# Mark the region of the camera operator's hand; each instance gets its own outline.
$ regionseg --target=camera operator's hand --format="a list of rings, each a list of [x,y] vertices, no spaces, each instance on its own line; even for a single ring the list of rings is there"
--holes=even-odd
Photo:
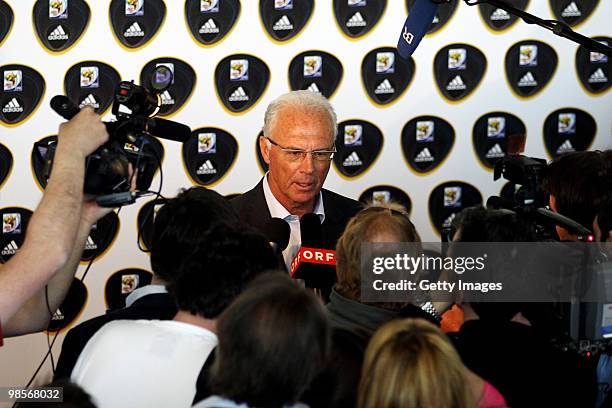
[[[85,157],[90,154],[107,141],[109,137],[105,127],[100,118],[90,106],[83,108],[76,116],[69,121],[61,124],[59,128],[58,137],[58,150],[68,150],[72,154],[79,154]]]

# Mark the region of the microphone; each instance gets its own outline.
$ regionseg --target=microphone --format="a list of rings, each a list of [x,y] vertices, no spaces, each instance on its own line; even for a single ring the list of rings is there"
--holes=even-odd
[[[50,104],[51,108],[57,113],[65,119],[70,120],[79,113],[80,110],[77,105],[72,102],[69,98],[63,95],[56,95],[51,99]]]
[[[290,276],[294,279],[303,279],[307,287],[320,289],[323,294],[327,297],[336,279],[335,267],[336,259],[334,250],[322,248],[323,236],[322,227],[318,215],[312,213],[308,213],[301,217],[300,221],[301,239],[302,241],[300,249],[292,261],[290,271]]]
[[[169,140],[181,142],[182,143],[188,140],[191,135],[191,129],[186,125],[176,122],[159,118],[148,118],[146,130],[154,136]]]
[[[289,242],[290,236],[290,227],[288,223],[281,218],[273,217],[265,224],[262,231],[264,235],[268,240],[270,244],[274,251],[278,253],[282,253],[287,247]]]
[[[429,29],[435,17],[439,4],[443,2],[449,2],[446,0],[416,0],[405,22],[397,44],[398,53],[402,58],[407,59],[412,55]]]

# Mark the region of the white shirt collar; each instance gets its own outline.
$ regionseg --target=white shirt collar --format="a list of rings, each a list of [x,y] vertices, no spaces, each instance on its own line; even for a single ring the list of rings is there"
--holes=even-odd
[[[148,295],[155,294],[167,293],[167,288],[163,285],[157,285],[151,284],[136,289],[130,293],[127,297],[125,302],[127,307],[129,307],[135,302],[141,298]]]
[[[263,180],[263,186],[264,194],[268,208],[272,217],[280,218],[285,220],[297,218],[297,216],[291,214],[277,199],[273,194],[268,183],[268,173],[265,173]],[[319,216],[321,223],[323,223],[325,219],[325,212],[323,200],[321,191],[319,192],[313,212]]]

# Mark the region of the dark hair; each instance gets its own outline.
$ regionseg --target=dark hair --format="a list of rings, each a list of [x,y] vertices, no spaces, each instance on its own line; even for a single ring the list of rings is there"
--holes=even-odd
[[[61,406],[65,408],[96,408],[96,406],[93,402],[89,394],[78,385],[66,379],[60,379],[44,386],[44,388],[55,387],[61,387],[63,390],[63,403],[53,402],[20,402],[15,405],[16,407],[25,408],[41,408]]]
[[[592,151],[576,152],[565,155],[550,163],[546,171],[543,181],[543,189],[555,198],[557,212],[578,222],[590,230],[597,212],[602,209],[612,193],[612,150],[606,151]]]
[[[459,232],[459,242],[532,242],[537,241],[535,227],[532,223],[525,220],[513,212],[506,210],[497,210],[487,209],[481,206],[465,208],[453,219],[453,225]],[[482,320],[508,321],[517,313],[524,311],[524,304],[516,302],[490,302],[486,303],[470,302],[472,307]],[[489,269],[496,269],[508,267],[506,252],[508,248],[500,246],[499,251],[495,256],[489,256],[487,264]],[[488,252],[494,249],[490,246]],[[499,263],[496,268],[495,262]]]
[[[224,225],[217,225],[209,230],[208,237],[202,238],[207,244],[201,246],[190,254],[186,255],[178,268],[178,275],[173,283],[168,286],[170,292],[175,298],[179,309],[210,319],[218,317],[227,307],[246,287],[256,276],[277,266],[277,259],[267,241],[262,235],[244,228],[240,229]]]
[[[601,232],[601,241],[604,242],[609,238],[610,231],[612,231],[612,201],[605,206],[603,208],[597,215],[597,223],[599,228]]]
[[[218,223],[222,222],[233,225],[238,223],[238,216],[225,198],[216,192],[202,187],[193,187],[182,191],[174,198],[166,200],[164,205],[159,209],[154,221],[151,250],[151,265],[155,274],[169,283],[175,278],[177,270],[176,266],[179,260],[200,246],[205,244],[206,231]]]
[[[227,310],[218,321],[218,332],[219,344],[213,369],[212,392],[239,403],[245,403],[250,406],[273,408],[296,402],[322,367],[328,355],[330,326],[323,306],[316,297],[305,289],[299,287],[284,274],[267,274],[258,278]]]

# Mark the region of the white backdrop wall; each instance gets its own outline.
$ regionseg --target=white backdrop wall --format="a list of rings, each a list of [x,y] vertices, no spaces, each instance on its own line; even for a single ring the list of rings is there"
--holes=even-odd
[[[382,130],[385,140],[381,155],[370,170],[358,178],[346,180],[332,167],[325,186],[355,199],[367,188],[379,184],[389,184],[407,191],[413,202],[412,218],[425,241],[438,239],[429,219],[427,205],[429,194],[434,187],[448,180],[465,181],[477,187],[485,198],[498,193],[503,183],[492,181],[492,173],[480,165],[472,146],[472,127],[479,117],[490,111],[505,111],[517,115],[527,126],[526,155],[547,157],[542,138],[544,118],[559,108],[574,107],[588,111],[597,121],[597,134],[591,149],[612,148],[612,99],[609,92],[596,96],[587,93],[580,84],[574,68],[577,46],[542,29],[519,22],[504,32],[495,33],[486,27],[477,9],[461,3],[452,19],[441,31],[426,37],[414,56],[416,67],[415,77],[407,91],[397,102],[385,107],[375,106],[367,97],[361,83],[360,63],[367,52],[375,48],[394,45],[407,12],[404,0],[389,0],[384,16],[373,31],[361,39],[350,40],[342,34],[335,21],[331,0],[317,0],[310,22],[297,38],[282,44],[271,41],[260,22],[258,0],[242,0],[242,12],[231,34],[213,47],[202,47],[191,38],[185,21],[183,0],[166,0],[167,15],[159,33],[146,47],[129,52],[114,39],[108,19],[109,0],[88,0],[92,15],[89,26],[76,46],[61,54],[50,53],[38,42],[32,23],[33,0],[9,0],[15,19],[11,33],[0,47],[0,65],[16,63],[32,67],[45,77],[46,91],[41,105],[28,120],[15,127],[0,127],[0,142],[9,148],[15,160],[11,174],[0,190],[0,207],[17,206],[34,209],[42,194],[31,171],[30,154],[34,142],[57,131],[61,119],[48,106],[53,95],[63,94],[63,80],[68,67],[85,60],[97,60],[113,66],[124,79],[138,80],[141,68],[152,59],[169,56],[188,62],[197,72],[197,82],[190,100],[172,119],[196,128],[206,126],[220,127],[231,133],[240,144],[234,168],[213,188],[223,194],[242,192],[254,186],[262,175],[256,161],[254,139],[261,127],[266,103],[289,89],[287,70],[292,58],[303,51],[317,49],[332,53],[343,63],[344,77],[332,100],[340,121],[355,118],[370,121]],[[233,53],[246,53],[259,56],[272,70],[269,86],[258,103],[245,114],[231,115],[221,106],[214,88],[214,68],[221,59]],[[117,270],[132,267],[150,269],[148,256],[137,249],[136,215],[144,201],[121,210],[119,235],[109,250],[94,262],[85,282],[89,296],[84,310],[74,324],[104,312],[104,286],[108,277]],[[423,176],[411,171],[403,158],[400,145],[401,129],[410,119],[423,115],[440,116],[453,125],[457,139],[448,158],[437,170]],[[450,103],[441,96],[434,82],[432,65],[435,54],[445,45],[462,41],[485,52],[489,65],[481,85],[470,97],[458,103]],[[511,45],[524,39],[536,39],[551,45],[559,55],[559,66],[550,84],[533,99],[520,99],[512,93],[505,77],[504,56]],[[0,350],[0,385],[23,386],[39,364],[47,349],[45,334],[37,334],[8,340]],[[191,183],[182,164],[181,145],[162,140],[165,150],[163,195],[170,196]],[[601,1],[595,13],[576,29],[587,36],[612,35],[609,20],[612,15],[612,2]],[[552,18],[549,1],[531,0],[528,11],[544,18]],[[48,363],[36,380],[40,384],[50,378]],[[57,356],[63,336],[62,332],[53,349]]]

